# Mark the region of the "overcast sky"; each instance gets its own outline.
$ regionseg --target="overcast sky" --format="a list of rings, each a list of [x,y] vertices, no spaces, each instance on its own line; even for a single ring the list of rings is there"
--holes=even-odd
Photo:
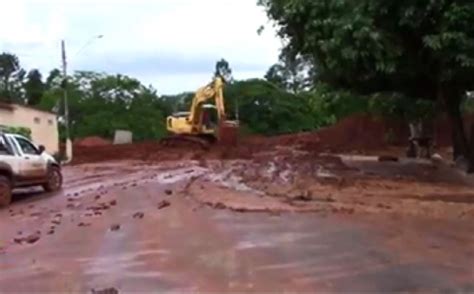
[[[60,39],[66,40],[70,70],[90,70],[126,74],[137,78],[147,85],[152,84],[160,94],[170,94],[188,90],[193,90],[209,81],[214,70],[215,62],[222,57],[228,60],[231,65],[235,78],[240,79],[263,76],[267,69],[278,60],[278,54],[281,43],[268,25],[262,35],[257,35],[257,29],[262,25],[267,25],[267,19],[261,7],[256,6],[257,0],[58,0],[3,0],[0,21],[0,51],[8,51],[18,55],[22,66],[26,69],[39,68],[44,76],[53,68],[60,66]],[[93,37],[101,34],[105,37],[89,42]],[[88,41],[90,46],[82,48]]]

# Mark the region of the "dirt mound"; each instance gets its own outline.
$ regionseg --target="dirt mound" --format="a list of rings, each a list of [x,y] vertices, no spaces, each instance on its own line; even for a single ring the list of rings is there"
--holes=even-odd
[[[388,121],[371,117],[367,115],[358,115],[346,118],[335,125],[321,130],[317,132],[323,148],[329,151],[366,151],[383,149],[391,145],[406,145],[409,136],[408,127],[405,123],[393,121]]]
[[[403,150],[408,143],[409,133],[408,124],[404,122],[377,118],[367,115],[355,115],[342,120],[335,125],[312,132],[308,132],[270,137],[258,136],[253,136],[239,139],[237,146],[233,147],[217,145],[206,151],[201,149],[188,147],[174,148],[163,146],[157,141],[153,141],[122,145],[111,145],[109,141],[96,137],[86,138],[75,144],[75,153],[74,163],[82,163],[112,160],[145,160],[150,161],[218,159],[249,159],[254,158],[255,154],[274,149],[278,147],[291,156],[293,150],[302,150],[317,153],[328,152],[365,154],[382,153],[386,151],[392,152],[391,147]],[[447,117],[441,117],[433,123],[435,142],[437,148],[451,146],[451,128]],[[474,122],[473,116],[466,122]]]
[[[289,150],[305,150],[315,152],[351,152],[355,151],[362,153],[382,149],[392,143],[403,144],[408,137],[408,130],[404,129],[402,125],[387,124],[387,123],[364,115],[350,117],[333,126],[314,132],[309,132],[271,137],[255,136],[240,139],[238,144],[234,147],[217,145],[206,151],[190,147],[174,148],[163,146],[157,141],[153,141],[123,145],[97,144],[98,145],[86,144],[76,145],[74,163],[82,163],[122,159],[156,161],[191,159],[195,160],[208,159],[252,159],[256,153],[275,149],[279,145],[287,154]],[[393,137],[387,137],[387,129]],[[100,140],[90,139],[94,142]]]
[[[74,145],[76,147],[92,147],[103,146],[107,146],[112,144],[112,142],[103,138],[96,136],[90,136],[92,137],[88,137],[80,139],[75,140]]]
[[[377,119],[367,115],[355,115],[342,120],[333,126],[317,130],[319,131],[284,135],[269,138],[259,137],[255,137],[248,140],[249,144],[264,146],[298,146],[302,149],[310,151],[325,152],[350,152],[352,151],[363,152],[383,149],[391,145],[406,145],[409,134],[407,125],[400,122],[388,121]]]

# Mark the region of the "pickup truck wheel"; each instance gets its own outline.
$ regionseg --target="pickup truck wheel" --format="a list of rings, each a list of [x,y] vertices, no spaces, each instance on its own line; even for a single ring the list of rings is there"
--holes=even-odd
[[[44,184],[43,187],[47,192],[54,192],[60,190],[62,185],[62,175],[60,169],[56,167],[51,167],[48,173],[48,176],[47,183]]]
[[[11,182],[8,178],[4,176],[0,176],[0,208],[8,206],[11,202],[12,198],[12,186]]]

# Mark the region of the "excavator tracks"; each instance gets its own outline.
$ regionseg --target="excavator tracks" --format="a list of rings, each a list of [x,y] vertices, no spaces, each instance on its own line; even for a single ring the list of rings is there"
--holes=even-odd
[[[209,137],[200,136],[182,135],[173,135],[162,139],[161,138],[160,142],[163,146],[179,148],[188,148],[192,149],[199,148],[204,150],[208,150],[211,146],[215,140]]]

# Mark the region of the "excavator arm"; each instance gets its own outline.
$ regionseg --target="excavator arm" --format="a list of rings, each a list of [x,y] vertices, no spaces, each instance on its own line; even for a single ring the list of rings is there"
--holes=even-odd
[[[189,115],[187,120],[195,126],[199,125],[202,108],[203,103],[214,98],[217,110],[218,118],[220,122],[226,119],[223,92],[224,83],[221,77],[216,77],[213,82],[199,89],[196,93],[193,99]]]

